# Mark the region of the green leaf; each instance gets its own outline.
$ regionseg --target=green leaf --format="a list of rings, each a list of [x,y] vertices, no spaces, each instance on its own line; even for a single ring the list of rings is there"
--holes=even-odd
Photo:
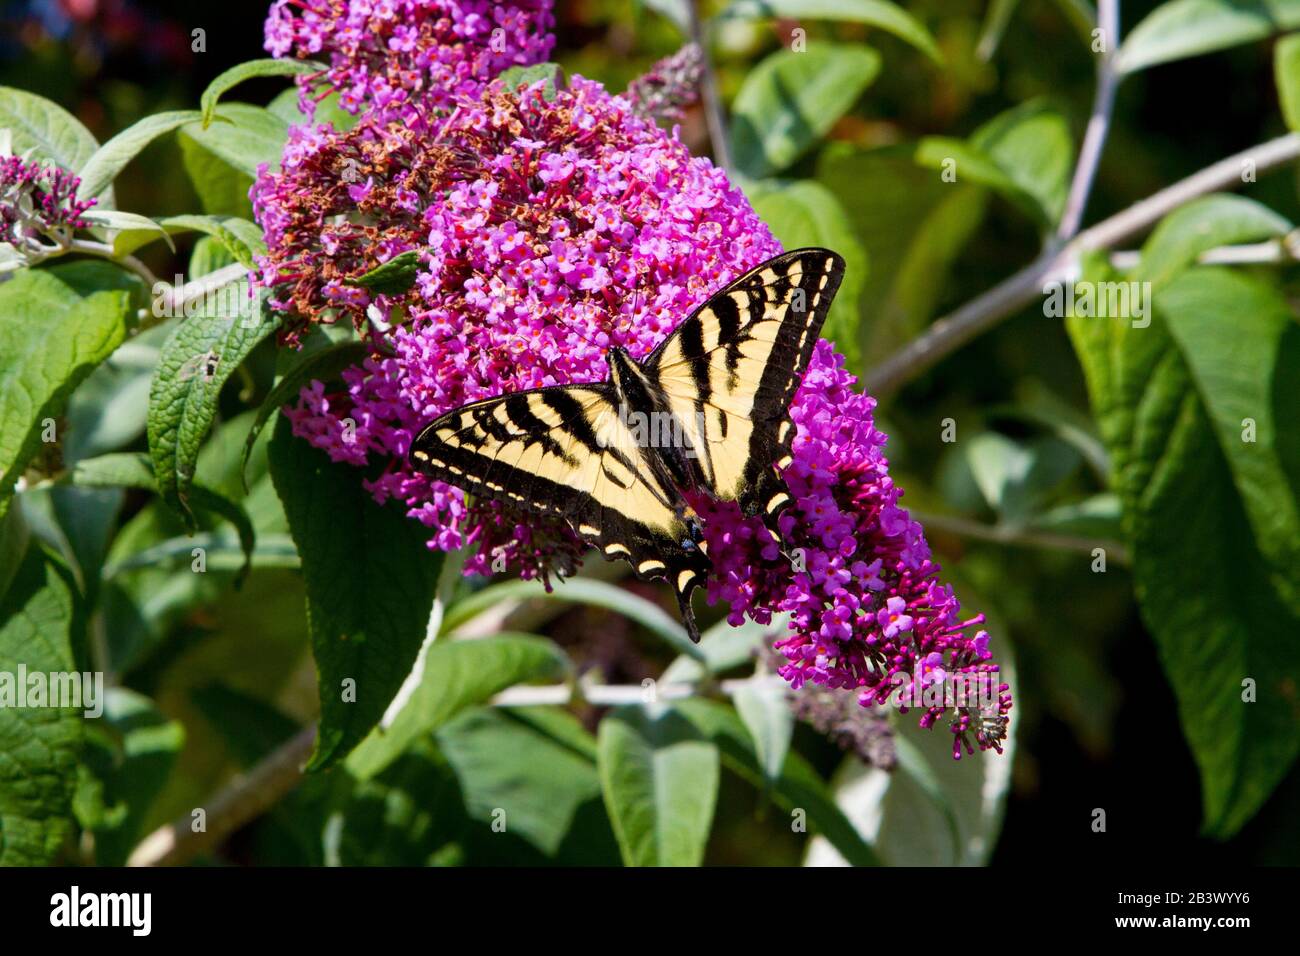
[[[611,712],[600,722],[597,740],[598,764],[603,796],[626,866],[698,866],[702,862],[713,817],[719,782],[719,752],[717,746],[696,734],[693,727],[672,709],[650,711],[640,707],[622,707]]]
[[[83,734],[83,712],[91,704],[82,697],[83,708],[35,706],[32,698],[24,694],[27,706],[18,706],[17,672],[21,666],[28,676],[27,692],[31,692],[31,676],[64,673],[79,671],[74,647],[82,638],[74,586],[66,569],[39,547],[31,547],[0,602],[0,698],[5,703],[0,709],[0,849],[0,866],[34,866],[52,863],[72,832],[72,804],[78,780],[77,761]]]
[[[107,191],[123,168],[154,140],[194,120],[200,115],[196,110],[162,112],[146,117],[119,133],[96,150],[78,171],[81,181],[78,194],[83,197],[96,197]]]
[[[971,134],[971,144],[998,165],[1018,188],[1032,198],[1048,224],[1056,224],[1064,208],[1075,157],[1075,152],[1068,121],[1062,113],[1044,100],[1031,100],[1000,114]]]
[[[187,499],[200,447],[215,418],[218,399],[224,383],[258,343],[274,332],[280,322],[278,313],[264,314],[257,299],[249,298],[247,283],[242,281],[226,288],[239,303],[247,303],[247,308],[226,309],[223,303],[208,304],[201,313],[186,319],[164,343],[150,391],[148,427],[148,443],[161,498],[184,518],[189,514]]]
[[[1285,426],[1300,405],[1300,332],[1284,299],[1264,282],[1225,270],[1200,267],[1184,271],[1157,293],[1152,323],[1143,329],[1124,322],[1073,317],[1066,322],[1084,367],[1093,406],[1111,455],[1129,543],[1139,604],[1177,698],[1182,724],[1200,769],[1207,833],[1227,837],[1248,821],[1288,769],[1300,746],[1294,727],[1294,688],[1300,681],[1293,645],[1300,618],[1300,522],[1296,505],[1300,474],[1300,443]],[[1257,702],[1243,702],[1243,680],[1257,681]],[[1104,266],[1093,260],[1089,277],[1107,278]],[[1254,421],[1255,441],[1246,441],[1245,418]]]
[[[294,401],[302,387],[313,381],[329,382],[337,378],[343,370],[360,364],[371,352],[366,342],[346,341],[333,344],[307,354],[277,381],[259,408],[247,436],[241,458],[241,476],[246,472],[248,461],[255,443],[268,419],[283,406]]]
[[[734,0],[720,15],[718,19],[776,17],[796,20],[821,19],[868,24],[889,32],[918,49],[936,63],[942,62],[942,57],[932,36],[918,20],[895,4],[881,0]]]
[[[115,453],[78,461],[59,480],[78,488],[132,488],[159,493],[158,485],[151,460],[143,453]],[[236,529],[244,555],[244,565],[241,569],[241,576],[249,570],[255,543],[255,533],[251,520],[241,504],[202,484],[190,483],[188,490],[189,505],[197,511],[213,514],[230,522]]]
[[[202,210],[209,215],[232,215],[247,219],[253,215],[249,191],[253,183],[253,176],[240,171],[207,149],[182,130],[176,137],[180,147],[183,166],[198,197]]]
[[[97,292],[83,299],[67,284],[48,271],[24,270],[0,286],[0,515],[6,509],[16,481],[42,441],[43,420],[59,415],[70,392],[122,343],[130,312],[130,294],[116,290]]]
[[[83,216],[91,225],[105,230],[105,240],[112,244],[114,256],[125,256],[144,244],[157,238],[163,238],[174,253],[175,246],[167,232],[158,222],[146,216],[114,210],[101,210],[96,207],[87,211]]]
[[[349,130],[356,124],[358,117],[342,109],[339,103],[339,95],[336,90],[323,98],[314,102],[314,113],[308,114],[301,111],[298,87],[291,87],[278,94],[268,105],[268,109],[291,125],[296,125],[308,122],[332,124],[335,130],[342,132]]]
[[[497,78],[508,90],[531,86],[539,82],[544,82],[543,99],[547,102],[554,101],[557,91],[564,88],[565,80],[562,68],[557,64],[549,62],[527,66],[516,66],[503,71]]]
[[[133,252],[161,236],[171,245],[171,234],[194,231],[213,237],[230,253],[233,259],[251,271],[256,268],[255,256],[265,255],[266,249],[260,226],[243,218],[232,216],[180,215],[165,218],[157,222],[146,220],[153,228],[127,230],[118,235],[114,242],[114,252],[120,255]]]
[[[24,517],[23,508],[14,508],[0,515],[0,597],[3,597],[26,556],[31,535],[28,524]]]
[[[1018,442],[996,432],[984,432],[961,444],[961,450],[973,478],[989,507],[997,513],[1005,524],[1021,525],[1038,511],[1052,491],[1076,471],[1081,462],[1081,456],[1073,446],[1053,436]]]
[[[680,621],[652,602],[614,584],[590,578],[577,577],[564,580],[561,585],[548,592],[540,581],[514,580],[491,585],[452,606],[443,622],[443,633],[451,633],[470,619],[501,602],[523,598],[572,602],[607,608],[634,620],[662,639],[677,651],[703,663],[706,659],[698,646],[691,641]]]
[[[312,61],[289,59],[260,59],[241,63],[224,71],[211,81],[200,97],[203,128],[209,127],[221,96],[237,85],[249,79],[263,77],[310,75],[324,71],[327,67],[323,64]]]
[[[259,165],[264,162],[272,169],[277,169],[286,139],[288,127],[284,120],[262,107],[232,101],[222,105],[215,117],[230,122],[219,122],[205,128],[201,122],[192,122],[184,126],[183,133],[203,149],[217,157],[233,169],[249,177],[256,177]]]
[[[846,261],[845,277],[822,332],[846,357],[846,365],[853,372],[862,372],[860,337],[862,289],[869,271],[869,261],[844,208],[830,191],[815,181],[805,180],[785,183],[767,181],[747,186],[746,190],[755,210],[786,249],[814,246],[828,248],[842,255]]]
[[[971,182],[945,183],[933,171],[918,166],[913,159],[914,147],[893,147],[864,152],[832,143],[823,156],[816,176],[843,204],[866,251],[871,270],[862,283],[861,314],[871,319],[861,323],[861,351],[868,368],[912,339],[928,324],[943,293],[950,267],[983,218],[988,192]]]
[[[879,859],[836,804],[820,776],[796,752],[788,753],[781,776],[770,787],[771,798],[787,812],[803,810],[811,832],[824,836],[854,866],[879,866]],[[718,702],[698,697],[674,703],[674,711],[689,722],[697,734],[717,745],[724,761],[732,770],[758,784],[762,782],[762,769],[744,725],[732,709]]]
[[[28,91],[9,87],[0,87],[0,129],[9,133],[9,148],[12,154],[46,163],[54,163],[71,172],[79,171],[100,145],[87,128],[76,118],[54,102]],[[113,204],[111,191],[105,191],[97,208],[111,208]]]
[[[836,799],[860,832],[890,866],[976,866],[986,864],[1000,832],[1013,766],[1013,744],[1008,741],[1001,755],[991,751],[954,761],[951,736],[940,725],[927,730],[918,727],[915,713],[901,716],[896,725],[897,766],[892,773],[868,766],[853,757],[846,758],[835,780]],[[844,856],[818,840],[811,848],[805,863],[811,866],[843,864]]]
[[[748,73],[733,103],[733,149],[738,169],[746,175],[758,179],[788,167],[829,132],[838,120],[848,111],[877,76],[881,59],[875,51],[862,45],[821,42],[799,54],[785,49],[773,52]]]
[[[548,856],[555,856],[585,805],[600,805],[601,788],[596,766],[596,743],[575,717],[557,708],[475,708],[461,714],[437,731],[438,746],[457,776],[469,817],[488,824],[498,823]]]
[[[1022,209],[1043,230],[1050,228],[1060,217],[1065,202],[1073,159],[1073,146],[1067,122],[1060,113],[1041,101],[1030,101],[1000,115],[974,132],[969,142],[943,137],[924,137],[917,148],[916,161],[923,166],[942,171],[953,170],[956,182],[968,181],[992,188]]]
[[[1157,291],[1209,250],[1218,246],[1259,241],[1283,236],[1293,228],[1289,221],[1258,202],[1232,194],[1216,194],[1197,199],[1171,213],[1155,229],[1144,245],[1140,264],[1134,273],[1152,284],[1153,290]]]
[[[1154,65],[1195,56],[1263,39],[1275,33],[1300,27],[1300,0],[1171,0],[1158,7],[1136,26],[1122,44],[1116,59],[1116,69],[1122,73],[1132,73]]]
[[[991,0],[987,8],[976,52],[980,60],[989,61],[994,56],[1013,15],[1019,4],[1019,0]]]
[[[549,640],[529,635],[499,634],[488,638],[460,640],[440,639],[428,646],[417,686],[389,724],[373,731],[347,759],[348,772],[362,779],[375,776],[394,761],[415,740],[439,728],[465,709],[487,702],[494,695],[516,684],[545,678],[556,679],[566,676],[570,666],[564,652]]]
[[[752,740],[758,762],[763,774],[765,785],[770,786],[780,779],[789,750],[794,728],[794,715],[787,699],[788,685],[783,679],[772,675],[756,678],[737,688],[733,696],[734,705]]]
[[[1293,34],[1281,39],[1277,44],[1274,51],[1274,74],[1283,116],[1289,129],[1293,131],[1300,131],[1300,34]]]
[[[377,294],[400,295],[414,286],[421,263],[419,250],[409,250],[403,252],[359,277],[348,280],[348,284],[361,287]]]
[[[413,666],[426,634],[441,565],[441,556],[426,548],[427,530],[393,503],[380,507],[362,486],[364,472],[348,465],[330,462],[326,454],[293,437],[287,419],[281,418],[268,447],[271,475],[301,559],[312,644],[318,671],[321,715],[316,748],[307,769],[320,770],[346,755],[379,721]]]
[[[78,816],[94,833],[95,863],[101,866],[122,866],[140,837],[151,808],[168,780],[186,737],[182,724],[163,715],[150,699],[126,688],[116,687],[107,690],[103,720],[87,724],[87,743],[83,760],[92,775],[91,794],[78,794]]]

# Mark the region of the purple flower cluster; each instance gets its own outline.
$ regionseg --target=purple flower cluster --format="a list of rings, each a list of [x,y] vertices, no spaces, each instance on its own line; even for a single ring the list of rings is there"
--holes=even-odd
[[[607,348],[617,345],[643,357],[709,294],[737,275],[780,252],[781,247],[726,175],[595,82],[578,77],[552,91],[543,81],[516,93],[499,83],[406,100],[408,111],[370,110],[345,134],[326,126],[295,129],[280,171],[262,171],[252,196],[270,250],[260,270],[278,305],[297,316],[296,333],[309,323],[349,320],[375,345],[371,356],[334,390],[315,382],[288,413],[295,432],[339,461],[385,468],[367,487],[380,502],[396,499],[432,531],[431,548],[471,548],[467,571],[486,572],[501,560],[524,577],[571,573],[585,548],[566,525],[491,502],[468,502],[461,491],[411,471],[406,458],[414,434],[437,415],[472,400],[530,388],[603,380]],[[962,620],[952,589],[942,584],[919,526],[900,505],[873,421],[874,400],[859,393],[829,343],[821,342],[791,408],[798,434],[785,478],[796,501],[781,518],[782,548],[733,504],[699,503],[714,569],[708,596],[730,606],[732,623],[790,612],[790,632],[777,642],[787,681],[856,693],[864,708],[884,704],[902,676],[928,688],[958,674],[995,681],[992,706],[924,705],[921,723],[928,727],[948,712],[955,754],[1001,746],[1011,700],[991,658],[981,616]],[[372,294],[353,280],[407,250],[417,250],[420,264],[413,287],[398,294]]]
[[[354,114],[370,108],[404,119],[430,106],[444,107],[466,97],[475,97],[486,83],[507,68],[544,62],[554,44],[552,0],[319,0],[275,0],[266,23],[266,48],[274,55],[326,60],[328,67],[324,74],[300,79],[305,107],[336,90],[342,108]]]
[[[36,241],[41,236],[66,237],[72,230],[87,227],[83,214],[96,203],[95,199],[77,199],[80,178],[59,167],[27,162],[16,156],[0,158],[0,242],[10,243],[22,250],[29,240]]]
[[[1012,700],[991,657],[987,631],[966,632],[984,622],[982,614],[963,620],[951,587],[936,580],[941,567],[933,561],[920,525],[898,503],[901,493],[890,477],[883,449],[887,437],[873,424],[874,398],[853,390],[854,379],[828,341],[820,341],[790,410],[797,427],[792,463],[782,472],[795,503],[780,516],[781,548],[765,533],[760,518],[745,518],[733,504],[708,507],[705,531],[714,570],[709,586],[709,600],[730,606],[729,621],[738,625],[746,616],[765,623],[776,610],[791,613],[790,633],[775,644],[787,661],[778,671],[796,689],[808,682],[830,688],[856,691],[864,708],[887,703],[899,688],[917,681],[922,689],[959,676],[988,690],[986,707],[973,702],[952,706],[953,757],[978,749],[1000,749]],[[925,708],[920,723],[928,728],[950,708],[941,702]]]

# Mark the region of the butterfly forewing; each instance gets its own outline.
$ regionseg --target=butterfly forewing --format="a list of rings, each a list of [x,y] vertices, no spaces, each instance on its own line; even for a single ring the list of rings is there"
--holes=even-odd
[[[794,427],[789,418],[789,404],[801,381],[843,273],[843,259],[828,250],[807,249],[790,252],[761,265],[717,293],[685,321],[645,362],[690,438],[711,493],[721,500],[740,500],[747,513],[778,511],[784,500],[771,501],[782,492],[779,481],[774,481],[773,464],[780,465],[793,440]]]

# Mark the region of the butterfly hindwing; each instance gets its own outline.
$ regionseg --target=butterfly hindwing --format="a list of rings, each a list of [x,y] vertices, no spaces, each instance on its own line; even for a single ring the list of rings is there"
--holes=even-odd
[[[833,298],[843,277],[843,258],[825,249],[803,249],[786,253],[755,268],[716,293],[655,350],[645,363],[695,447],[708,489],[719,500],[738,500],[747,514],[761,513],[771,522],[790,498],[772,466],[785,467],[795,433],[788,408],[805,372]]]
[[[626,559],[641,578],[667,578],[681,600],[703,581],[709,563],[699,551],[682,546],[688,533],[678,509],[679,494],[649,465],[604,386],[556,386],[471,403],[446,414],[423,429],[412,444],[411,458],[420,472],[472,493],[566,520],[576,533],[608,559]],[[693,619],[686,620],[695,637]]]

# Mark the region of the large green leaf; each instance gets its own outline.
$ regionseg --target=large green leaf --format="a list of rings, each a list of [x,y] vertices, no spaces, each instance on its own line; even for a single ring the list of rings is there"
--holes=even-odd
[[[822,332],[846,357],[847,368],[857,373],[862,372],[860,341],[861,310],[860,302],[869,267],[867,256],[843,207],[832,193],[818,182],[807,180],[791,182],[762,182],[748,186],[746,190],[755,210],[786,249],[814,246],[829,248],[846,258],[846,266],[844,279]]]
[[[1266,38],[1274,33],[1300,27],[1300,0],[1170,0],[1154,10],[1133,29],[1122,45],[1116,60],[1116,68],[1122,73],[1131,73],[1157,64],[1199,55]]]
[[[197,111],[188,110],[157,113],[144,118],[121,132],[100,147],[77,171],[82,180],[78,193],[83,197],[96,197],[107,191],[120,171],[147,146],[156,139],[196,119],[200,115]]]
[[[326,67],[318,62],[283,58],[247,61],[227,69],[210,82],[199,99],[203,125],[207,128],[211,123],[219,100],[228,91],[244,81],[255,78],[306,75],[322,72]]]
[[[782,679],[773,674],[758,677],[738,687],[733,694],[733,703],[752,740],[758,763],[763,772],[764,784],[770,786],[780,779],[788,755],[794,728],[794,714],[787,697],[789,685]]]
[[[863,356],[868,367],[915,337],[933,316],[951,266],[982,219],[988,192],[971,182],[944,183],[933,171],[915,164],[912,147],[894,147],[866,152],[832,145],[820,162],[817,177],[844,205],[864,246],[870,267],[861,295],[861,332]]]
[[[1285,773],[1300,747],[1295,730],[1294,689],[1300,678],[1293,637],[1300,622],[1300,524],[1296,505],[1300,476],[1300,442],[1286,426],[1300,405],[1300,331],[1283,298],[1266,283],[1221,269],[1193,268],[1172,279],[1156,296],[1153,322],[1143,329],[1126,322],[1073,317],[1067,323],[1086,373],[1091,399],[1110,452],[1132,552],[1136,594],[1179,702],[1181,722],[1201,770],[1206,832],[1227,837],[1249,819]],[[1242,700],[1246,681],[1257,682],[1257,702]],[[1090,277],[1105,277],[1104,266],[1093,261]],[[1247,441],[1246,418],[1254,422],[1255,441]]]
[[[1283,236],[1291,230],[1291,223],[1272,210],[1251,199],[1230,194],[1215,194],[1198,199],[1176,210],[1161,222],[1144,245],[1140,263],[1135,272],[1136,277],[1152,283],[1153,289],[1158,290],[1198,259],[1200,255],[1218,246],[1252,242]]]
[[[177,138],[185,171],[198,197],[202,211],[210,215],[232,215],[250,219],[253,214],[249,192],[254,180],[251,175],[241,171],[202,145],[182,129]]]
[[[698,735],[673,709],[624,707],[609,713],[599,724],[597,746],[600,777],[604,798],[625,864],[633,866],[698,866],[702,861],[712,821],[719,782],[719,752],[716,745]]]
[[[1274,56],[1274,75],[1283,116],[1289,129],[1293,131],[1300,130],[1300,34],[1292,34],[1280,40],[1275,47]]]
[[[318,673],[321,714],[318,738],[309,769],[321,769],[346,755],[379,721],[413,666],[426,633],[442,561],[426,547],[427,530],[406,516],[395,502],[380,507],[362,486],[362,470],[330,461],[325,453],[292,436],[288,420],[281,418],[268,447],[271,474],[301,559],[307,594],[308,617]]]
[[[223,290],[240,307],[228,309],[222,300],[205,306],[200,313],[186,319],[164,343],[149,395],[148,443],[160,496],[183,516],[189,515],[188,498],[199,450],[215,418],[221,388],[256,345],[276,329],[280,314],[263,312],[258,299],[250,297],[248,285],[242,281]]]
[[[458,778],[467,811],[472,818],[500,827],[500,831],[518,835],[551,857],[557,852],[585,804],[600,805],[601,788],[596,766],[596,743],[576,718],[559,708],[475,708],[456,717],[437,732],[438,746]]]
[[[246,440],[241,460],[241,473],[245,469],[253,447],[265,424],[276,411],[295,400],[302,387],[313,381],[330,382],[346,369],[360,364],[371,352],[366,342],[346,341],[329,345],[306,354],[277,381],[259,408]]]
[[[416,739],[439,728],[465,709],[487,702],[492,696],[516,684],[545,678],[560,679],[568,673],[569,664],[564,652],[547,639],[521,634],[499,634],[486,638],[467,640],[440,639],[429,646],[423,659],[418,684],[390,722],[373,732],[346,761],[350,773],[363,779],[382,771]]]
[[[37,706],[28,698],[25,706],[17,706],[19,667],[28,675],[80,672],[75,651],[81,625],[73,584],[67,570],[40,548],[31,546],[0,603],[0,674],[7,676],[9,687],[0,686],[0,783],[0,866],[27,866],[47,864],[55,858],[72,830],[72,803],[77,783],[77,756],[81,745],[83,712],[88,708]]]
[[[911,44],[937,63],[942,59],[933,37],[917,19],[895,4],[884,0],[734,0],[719,15],[719,19],[734,18],[778,17],[796,20],[823,19],[867,24],[887,31]]]
[[[70,392],[113,352],[126,334],[131,296],[125,291],[107,290],[83,298],[69,285],[47,271],[24,270],[0,286],[0,515],[5,511],[19,475],[41,443],[44,420],[60,414]]]
[[[936,170],[952,169],[957,182],[968,181],[993,188],[1026,212],[1043,230],[1049,229],[1059,218],[1064,206],[1073,159],[1073,145],[1067,122],[1061,113],[1043,101],[1034,100],[1009,110],[980,127],[967,142],[944,137],[925,137],[917,148],[917,163]]]
[[[242,103],[224,103],[216,113],[218,121],[205,128],[201,122],[193,122],[183,127],[182,133],[203,149],[219,158],[232,168],[249,177],[256,177],[260,163],[266,163],[272,169],[278,168],[282,151],[287,138],[288,124],[281,118],[263,107]]]
[[[747,176],[759,178],[785,169],[829,132],[877,76],[880,68],[880,55],[866,46],[820,42],[801,53],[782,49],[769,55],[749,72],[733,103],[733,149],[738,169]]]

